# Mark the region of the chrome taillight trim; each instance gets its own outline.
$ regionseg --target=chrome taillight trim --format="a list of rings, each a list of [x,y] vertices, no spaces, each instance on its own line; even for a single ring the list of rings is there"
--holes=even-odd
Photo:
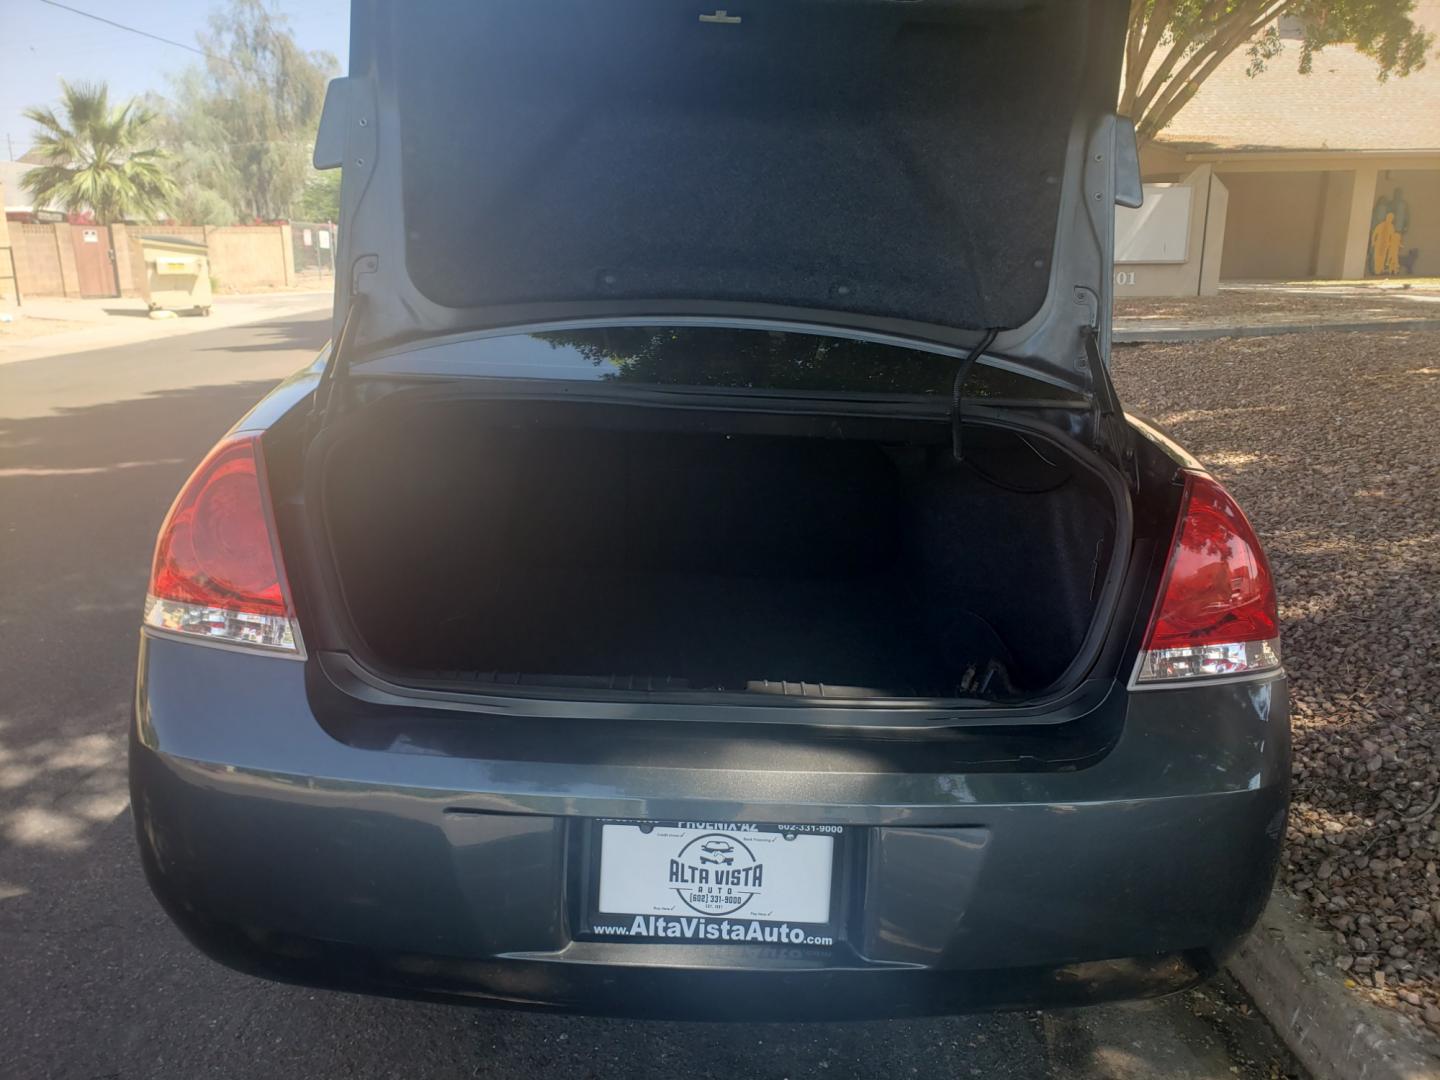
[[[1161,688],[1213,683],[1218,681],[1251,678],[1283,673],[1279,638],[1258,641],[1208,644],[1187,647],[1143,651],[1138,658],[1130,685],[1132,689]]]
[[[268,655],[291,659],[305,659],[298,625],[289,617],[245,612],[178,601],[146,594],[143,623],[145,627],[187,641],[250,651],[258,655]]]

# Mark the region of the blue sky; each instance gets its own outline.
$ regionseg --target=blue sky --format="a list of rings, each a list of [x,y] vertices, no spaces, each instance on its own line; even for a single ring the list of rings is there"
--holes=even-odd
[[[28,105],[53,103],[58,97],[58,79],[107,81],[116,100],[151,90],[166,92],[168,76],[204,59],[194,53],[112,27],[35,0],[0,0],[0,158],[19,157],[29,146],[32,126],[21,114]],[[63,0],[67,5],[187,44],[195,44],[196,32],[206,28],[208,15],[224,0],[146,0],[142,3],[111,0]],[[298,43],[306,49],[324,49],[336,55],[343,71],[348,51],[349,0],[273,0],[271,8],[287,16]]]

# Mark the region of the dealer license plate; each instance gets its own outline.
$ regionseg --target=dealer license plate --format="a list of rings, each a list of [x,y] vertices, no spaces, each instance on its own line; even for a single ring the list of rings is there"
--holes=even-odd
[[[794,826],[693,822],[604,822],[599,831],[598,881],[590,929],[595,935],[612,938],[706,942],[753,942],[790,945],[829,945],[835,943],[837,847],[843,831],[839,826]]]

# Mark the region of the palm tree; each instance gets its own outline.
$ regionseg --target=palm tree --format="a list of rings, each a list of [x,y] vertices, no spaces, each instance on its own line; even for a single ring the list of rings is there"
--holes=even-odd
[[[68,212],[91,210],[98,224],[113,224],[131,218],[156,217],[176,194],[175,184],[163,169],[165,154],[151,144],[150,130],[156,115],[132,101],[112,110],[106,84],[61,82],[64,122],[48,107],[29,107],[23,114],[41,128],[33,143],[45,163],[24,175],[21,185],[34,196],[37,205],[54,204]]]

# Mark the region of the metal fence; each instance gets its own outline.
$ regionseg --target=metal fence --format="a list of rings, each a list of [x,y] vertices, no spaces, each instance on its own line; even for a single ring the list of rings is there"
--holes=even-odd
[[[335,271],[336,244],[338,239],[338,228],[335,224],[291,221],[292,249],[297,280],[332,278]]]

